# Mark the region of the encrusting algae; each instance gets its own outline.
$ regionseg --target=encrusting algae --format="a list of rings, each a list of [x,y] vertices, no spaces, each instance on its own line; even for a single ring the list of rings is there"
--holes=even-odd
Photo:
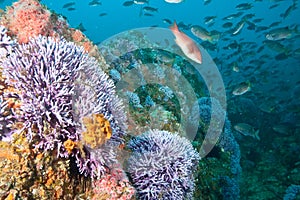
[[[95,148],[100,146],[106,142],[107,140],[111,138],[112,134],[112,130],[110,126],[110,122],[106,119],[105,119],[103,114],[92,114],[92,116],[90,117],[84,117],[83,119],[83,123],[86,128],[86,131],[82,133],[83,138],[82,138],[85,144],[92,148]]]

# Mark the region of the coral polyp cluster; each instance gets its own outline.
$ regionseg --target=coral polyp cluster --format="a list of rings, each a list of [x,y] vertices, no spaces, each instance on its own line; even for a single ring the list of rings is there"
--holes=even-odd
[[[190,142],[185,138],[183,138],[176,134],[165,131],[154,130],[145,133],[133,139],[129,143],[129,148],[131,148],[133,152],[128,161],[128,171],[140,199],[192,199],[194,188],[194,182],[193,173],[197,168],[200,157],[198,153],[193,148]]]
[[[8,8],[6,17],[8,18],[7,22],[10,22],[4,25],[14,34],[17,35],[17,38],[20,43],[27,43],[31,37],[38,36],[39,34],[46,35],[53,35],[53,33],[51,32],[53,24],[52,24],[50,19],[51,15],[50,11],[44,10],[38,1],[32,0],[22,0],[13,4],[14,7]]]

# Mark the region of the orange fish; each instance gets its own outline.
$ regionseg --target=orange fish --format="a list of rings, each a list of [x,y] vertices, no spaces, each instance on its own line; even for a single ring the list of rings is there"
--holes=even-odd
[[[177,25],[175,21],[174,22],[173,26],[170,27],[171,31],[172,31],[176,38],[175,41],[176,43],[181,49],[186,56],[197,63],[202,64],[202,57],[201,53],[199,49],[192,39],[190,38],[184,33],[179,30]]]

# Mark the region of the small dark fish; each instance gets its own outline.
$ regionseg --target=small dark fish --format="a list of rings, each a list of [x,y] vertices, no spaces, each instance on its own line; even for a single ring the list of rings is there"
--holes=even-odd
[[[223,24],[222,27],[225,28],[229,28],[233,26],[233,23],[229,22],[227,22]]]
[[[235,39],[233,42],[229,44],[222,48],[226,50],[235,49],[239,48],[240,46],[236,41]]]
[[[245,15],[242,17],[242,20],[246,21],[244,20],[252,19],[255,15],[256,14],[250,13]]]
[[[77,10],[75,8],[71,7],[66,9],[69,11],[72,11]]]
[[[130,6],[134,4],[134,2],[132,1],[126,1],[121,5],[128,7],[126,6]]]
[[[269,48],[270,49],[275,51],[279,53],[286,53],[286,55],[289,51],[286,47],[277,41],[270,40],[266,40],[262,42],[264,43],[263,44]]]
[[[261,46],[257,51],[257,53],[260,53],[263,49],[264,51],[264,46]]]
[[[236,7],[237,10],[247,10],[252,8],[253,7],[251,3],[240,3],[242,4],[238,4]]]
[[[278,6],[279,6],[278,2],[277,4],[272,5],[268,8],[271,9],[272,9]]]
[[[289,16],[291,12],[297,9],[297,7],[296,2],[298,1],[294,1],[292,5],[288,7],[286,11],[282,14],[280,16],[284,18],[284,19]]]
[[[276,61],[277,60],[284,60],[289,58],[289,55],[286,53],[281,53],[275,56]]]
[[[91,6],[95,6],[102,5],[102,3],[97,0],[94,0],[88,3],[90,4],[87,5]]]
[[[209,5],[207,4],[211,3],[211,0],[204,0],[204,5]]]
[[[293,132],[293,128],[291,124],[287,123],[280,123],[275,125],[271,128],[276,132],[282,134],[287,135],[291,134]]]
[[[218,49],[217,45],[212,43],[208,41],[204,41],[200,44],[204,47],[205,47],[205,49],[212,51],[217,51]]]
[[[229,15],[223,18],[223,20],[232,20],[232,19],[240,17],[244,12],[237,12],[239,13]]]
[[[204,19],[204,23],[207,24],[213,23],[215,19],[217,16],[206,16]]]
[[[294,50],[293,54],[297,56],[298,55],[299,57],[300,53],[300,48],[299,48],[295,50]]]
[[[99,16],[102,17],[107,15],[107,13],[100,13]]]
[[[86,31],[86,30],[81,22],[76,28],[77,29],[81,31],[82,32]]]
[[[271,27],[269,28],[277,26],[282,22],[280,21],[276,22],[274,22],[268,26]]]
[[[172,24],[172,21],[169,19],[165,19],[167,18],[163,19],[163,22],[167,24]]]
[[[254,23],[258,23],[264,20],[263,18],[258,18],[253,20]]]
[[[256,26],[255,24],[249,21],[246,21],[247,25],[248,25],[247,29],[250,30],[255,30]]]
[[[264,31],[265,30],[269,29],[269,27],[267,26],[258,26],[255,31],[256,32]]]
[[[67,8],[72,6],[75,5],[75,2],[69,2],[71,3],[67,3],[63,5],[63,8]]]
[[[189,24],[187,25],[183,22],[179,22],[177,26],[181,29],[188,30],[190,29],[191,25]]]
[[[149,13],[144,13],[144,16],[155,16],[153,14]]]
[[[149,1],[147,0],[133,0],[134,4],[142,5],[147,3],[148,5]]]
[[[149,12],[158,12],[158,8],[154,8],[149,6],[145,6],[144,8],[143,6],[143,10]]]

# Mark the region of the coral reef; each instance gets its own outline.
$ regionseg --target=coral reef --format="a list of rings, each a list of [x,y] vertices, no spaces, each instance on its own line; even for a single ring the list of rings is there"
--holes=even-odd
[[[8,29],[8,35],[14,38],[20,43],[28,43],[31,37],[37,37],[38,35],[49,36],[53,37],[58,39],[63,36],[66,40],[75,42],[76,44],[84,47],[84,50],[97,59],[103,66],[103,68],[107,68],[104,58],[100,54],[97,46],[92,43],[81,31],[73,28],[70,28],[65,18],[50,11],[43,5],[37,0],[20,0],[16,2],[11,6],[7,8],[6,12],[1,15],[0,24],[4,26]]]
[[[91,188],[86,186],[97,181],[102,176],[108,177],[107,173],[114,169],[114,165],[118,162],[116,153],[118,146],[124,142],[122,138],[125,134],[126,124],[126,118],[122,112],[122,105],[115,95],[113,84],[101,70],[96,60],[85,54],[83,49],[63,39],[58,41],[41,36],[30,40],[28,44],[16,45],[10,56],[1,60],[5,86],[14,88],[14,90],[4,90],[1,96],[1,140],[9,136],[1,146],[1,167],[5,170],[1,171],[1,184],[6,184],[10,187],[1,186],[0,196],[15,199],[19,197],[33,199],[59,199],[64,198],[73,199],[77,196],[96,196]],[[116,190],[122,199],[130,199],[134,192],[128,181],[126,183],[124,174],[124,181],[117,183]],[[12,114],[8,108],[10,102],[4,96],[12,98],[20,102],[19,112]],[[8,127],[10,135],[5,134]],[[97,137],[100,132],[104,137]],[[24,174],[23,178],[17,175]],[[11,118],[12,124],[8,124]],[[120,191],[119,187],[125,188]]]
[[[215,165],[223,166],[223,169],[218,169],[214,171],[212,175],[206,177],[208,178],[204,182],[203,172],[199,171],[196,177],[199,183],[203,188],[196,192],[196,197],[200,199],[202,195],[200,194],[206,194],[205,184],[210,183],[210,188],[219,187],[221,188],[221,194],[218,194],[218,191],[215,191],[214,197],[220,198],[227,199],[239,199],[239,181],[241,173],[240,158],[240,151],[239,146],[235,139],[231,130],[231,124],[226,115],[225,111],[217,100],[213,98],[203,97],[198,99],[197,103],[193,106],[199,106],[199,114],[194,112],[191,113],[191,122],[193,123],[196,121],[193,119],[196,115],[200,115],[199,128],[200,132],[195,139],[195,143],[196,147],[199,146],[199,142],[203,143],[204,139],[203,133],[206,133],[210,124],[213,129],[212,132],[214,132],[214,128],[219,127],[215,123],[221,123],[222,119],[220,118],[225,115],[224,127],[216,145],[207,156],[207,159],[203,159],[203,163],[200,164],[202,169],[207,168],[206,174],[209,174],[209,169],[213,166],[217,168]],[[212,111],[212,105],[213,103],[216,109]],[[216,138],[209,138],[209,140],[215,141]],[[218,164],[216,163],[221,162]]]
[[[128,146],[133,152],[128,161],[127,171],[129,172],[131,179],[140,199],[192,199],[194,188],[194,182],[193,173],[196,169],[200,158],[199,154],[194,150],[190,142],[186,139],[166,131],[152,130],[134,138],[129,142]]]
[[[96,146],[90,144],[87,140],[87,132],[92,133],[93,138],[98,133],[96,129],[91,130],[87,123],[89,120],[93,120],[93,116],[101,115],[106,124],[104,128],[108,138],[117,142],[122,142],[122,137],[125,133],[125,117],[118,113],[122,107],[120,102],[114,94],[113,84],[101,70],[96,60],[90,57],[84,53],[83,49],[78,47],[73,44],[62,39],[58,41],[44,37],[38,37],[21,46],[17,46],[14,51],[3,63],[3,73],[6,78],[6,84],[22,92],[14,93],[8,93],[7,96],[13,96],[21,102],[21,113],[16,120],[23,123],[22,130],[26,130],[29,139],[38,137],[38,142],[35,147],[46,151],[56,149],[58,156],[67,158],[72,151],[71,156],[76,155],[78,165],[87,167],[79,170],[87,174],[94,173],[86,164],[82,164],[82,160],[78,157],[88,157],[87,152],[82,155],[86,148],[78,146],[81,150],[76,149],[72,150],[65,148],[65,142],[69,140],[79,144],[82,139],[85,146],[96,148]],[[94,93],[83,94],[85,90],[89,92],[93,89]],[[98,177],[105,172],[98,172],[96,173]],[[83,159],[90,163],[96,163],[87,159]],[[88,115],[95,113],[92,117]]]
[[[117,166],[114,170],[109,173],[105,174],[105,176],[98,180],[94,181],[92,186],[94,195],[93,195],[92,199],[95,200],[125,200],[132,199],[132,198],[135,193],[135,189],[132,187],[122,169],[118,167]]]
[[[52,36],[54,32],[51,32],[53,28],[53,24],[51,22],[51,15],[50,11],[44,9],[38,1],[34,0],[20,0],[22,1],[15,2],[12,7],[8,8],[5,17],[7,18],[6,23],[2,23],[10,30],[12,34],[16,36],[19,43],[25,43],[29,42],[30,37],[34,37],[39,35]]]
[[[300,185],[290,185],[286,190],[286,194],[284,195],[283,200],[295,200],[298,193],[299,195],[300,191]]]
[[[225,124],[224,132],[214,152],[220,155],[201,160],[199,154],[185,137],[187,133],[179,123],[188,120],[179,115],[180,111],[188,113],[190,106],[185,100],[190,94],[179,77],[183,75],[195,89],[198,98],[202,95],[201,82],[189,63],[176,54],[160,49],[152,49],[152,43],[141,32],[133,32],[127,37],[110,43],[100,51],[111,66],[107,64],[95,45],[79,30],[71,28],[63,17],[51,12],[37,0],[20,0],[7,9],[0,19],[0,59],[0,151],[0,199],[7,199],[181,199],[197,198],[208,190],[199,192],[199,187],[195,188],[195,183],[203,185],[210,178],[225,182],[222,191],[224,198],[228,197],[228,191],[232,191],[237,199],[236,180],[240,172],[238,147],[230,131],[230,123]],[[152,83],[136,88],[131,85],[123,91],[129,98],[129,112],[133,117],[128,119],[121,99],[117,96],[114,83],[122,80],[131,69],[137,69],[141,72],[136,74],[140,83],[147,83],[147,76],[157,80],[157,84]],[[202,132],[209,121],[209,100],[199,101],[202,107],[200,125]],[[215,175],[211,173],[212,169],[219,169]],[[213,185],[214,191],[220,185]],[[175,82],[167,82],[175,77]],[[220,168],[227,170],[225,174]]]
[[[14,134],[13,138],[10,143],[4,142],[1,141],[0,146],[1,146],[0,163],[1,170],[0,175],[0,199],[16,199],[20,198],[25,199],[67,199],[73,198],[78,194],[83,193],[84,184],[88,184],[88,181],[84,182],[74,176],[69,170],[69,160],[65,159],[59,159],[55,156],[53,151],[43,152],[34,149],[28,141],[24,133],[19,134]]]
[[[12,50],[16,44],[8,35],[7,37],[7,31],[5,27],[1,26],[0,27],[0,41],[1,45],[0,50],[0,99],[0,140],[4,140],[4,137],[9,137],[11,134],[11,127],[14,122],[13,116],[15,112],[13,109],[17,107],[16,102],[12,99],[8,97],[4,97],[3,94],[7,91],[13,91],[14,89],[10,87],[5,84],[5,78],[2,72],[3,70],[3,66],[2,68],[3,61]]]

